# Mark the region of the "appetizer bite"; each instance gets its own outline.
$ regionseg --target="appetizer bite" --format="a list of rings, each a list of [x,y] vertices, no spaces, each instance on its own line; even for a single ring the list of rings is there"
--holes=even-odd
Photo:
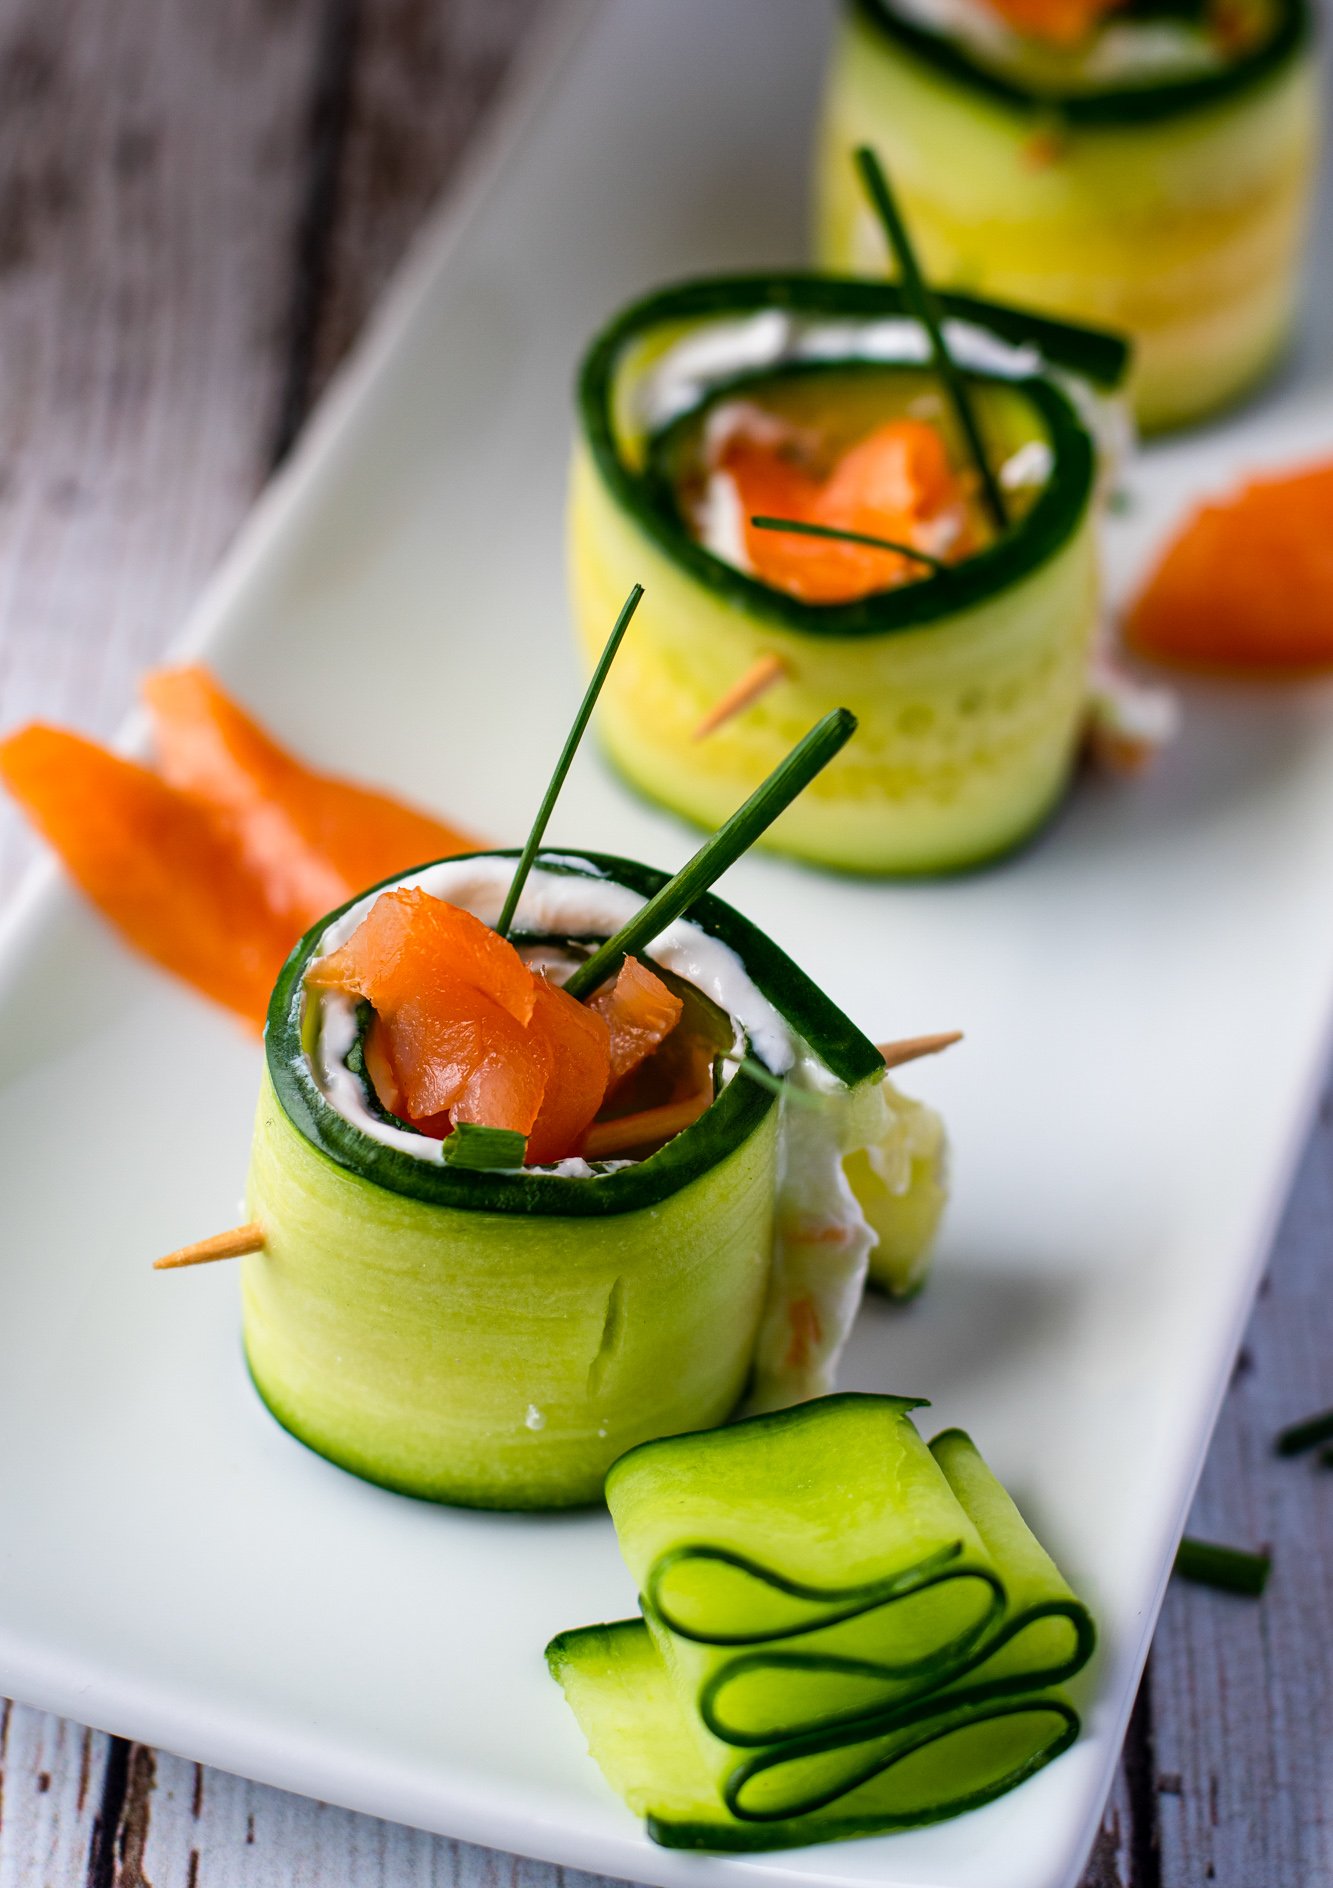
[[[850,0],[830,75],[818,169],[818,255],[824,267],[878,273],[890,258],[847,173],[847,153],[862,142],[878,147],[897,180],[926,262],[939,282],[1124,330],[1135,342],[1134,402],[1140,426],[1151,431],[1194,420],[1240,395],[1275,363],[1291,328],[1317,141],[1318,81],[1306,0],[882,0]]]
[[[888,1082],[884,1055],[760,932],[710,895],[625,957],[602,942],[664,889],[665,876],[621,859],[579,851],[532,869],[508,939],[493,929],[515,869],[512,852],[446,861],[359,900],[312,930],[274,991],[247,1198],[263,1247],[243,1260],[245,1347],[256,1386],[279,1421],[318,1451],[366,1478],[436,1500],[491,1507],[552,1507],[596,1501],[608,1465],[636,1441],[723,1421],[746,1392],[762,1408],[826,1390],[861,1296],[875,1231],[843,1164],[858,1153],[909,1226],[889,1257],[911,1273],[925,1256],[942,1201],[938,1121]]]
[[[873,1248],[885,1246],[880,1283],[915,1287],[944,1201],[938,1120],[888,1083],[888,1065],[942,1048],[951,1036],[878,1048],[764,936],[707,889],[841,749],[856,727],[844,709],[828,714],[673,878],[604,854],[540,851],[554,799],[641,592],[624,606],[522,852],[476,852],[415,870],[352,899],[310,928],[272,991],[247,1196],[250,1223],[158,1262],[166,1267],[240,1255],[246,1355],[256,1388],[279,1421],[318,1452],[367,1479],[426,1498],[482,1507],[546,1509],[595,1501],[610,1462],[640,1440],[723,1421],[740,1403],[775,1408],[827,1390],[860,1301]]]
[[[964,1432],[947,1430],[926,1447],[910,1420],[921,1399],[842,1394],[710,1432],[645,1443],[614,1464],[606,1490],[622,1553],[641,1596],[642,1618],[561,1633],[547,1649],[548,1662],[606,1779],[664,1847],[741,1851],[791,1847],[935,1822],[983,1804],[1025,1780],[1075,1741],[1080,1718],[1061,1686],[1085,1664],[1094,1646],[1094,1624]]]
[[[613,763],[637,788],[691,819],[709,825],[761,778],[813,717],[846,700],[861,724],[855,751],[836,762],[771,832],[768,843],[818,864],[870,873],[934,873],[972,865],[1015,847],[1046,819],[1064,792],[1083,730],[1099,594],[1095,536],[1100,463],[1115,449],[1126,348],[1119,339],[960,295],[934,298],[920,277],[886,183],[867,153],[862,166],[909,265],[903,286],[789,275],[706,279],[667,288],[621,311],[594,341],[582,366],[570,513],[570,563],[576,627],[591,660],[609,612],[636,570],[650,578],[641,624],[607,686],[602,734]]]

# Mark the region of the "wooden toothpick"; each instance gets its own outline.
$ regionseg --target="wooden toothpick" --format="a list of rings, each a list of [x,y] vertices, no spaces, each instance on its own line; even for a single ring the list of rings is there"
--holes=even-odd
[[[252,1254],[264,1250],[265,1238],[263,1227],[253,1222],[192,1243],[154,1261],[154,1269],[174,1269]]]
[[[693,739],[698,742],[750,707],[779,682],[789,677],[789,670],[784,658],[770,651],[759,657],[732,687],[712,706],[694,729]]]
[[[922,1058],[933,1055],[962,1040],[963,1031],[951,1031],[920,1036],[877,1045],[884,1058],[886,1067],[891,1069]]]

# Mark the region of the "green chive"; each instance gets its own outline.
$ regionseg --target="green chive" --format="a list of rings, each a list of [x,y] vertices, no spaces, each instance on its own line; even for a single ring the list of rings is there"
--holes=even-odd
[[[1333,1440],[1333,1409],[1318,1414],[1283,1429],[1275,1439],[1275,1451],[1282,1456],[1293,1456],[1306,1451],[1320,1444]]]
[[[480,1171],[521,1168],[526,1154],[526,1138],[521,1132],[465,1122],[458,1122],[443,1143],[443,1158],[446,1163],[460,1168]]]
[[[1333,1445],[1327,1445],[1321,1449],[1317,1459],[1320,1467],[1333,1470]]]
[[[629,594],[603,651],[561,752],[516,868],[495,929],[501,937],[507,936],[525,884],[541,844],[552,812],[611,665],[643,593],[642,585],[635,584]]]
[[[927,334],[934,366],[951,402],[977,468],[985,500],[996,526],[1003,531],[1009,523],[1004,496],[989,462],[963,375],[954,361],[944,337],[940,310],[923,274],[906,227],[881,164],[871,147],[861,146],[854,158],[896,261],[905,301]]]
[[[762,834],[845,744],[857,728],[856,718],[845,707],[832,711],[812,728],[744,804],[622,929],[575,969],[563,988],[580,1001],[613,973],[625,957],[646,946],[691,906]]]
[[[945,562],[910,545],[893,540],[852,530],[801,521],[764,516],[752,516],[749,521],[752,526],[759,529],[845,542],[896,552],[920,563],[937,575],[949,568]]]
[[[1262,1595],[1271,1567],[1271,1557],[1185,1537],[1180,1543],[1174,1563],[1174,1572],[1186,1580],[1221,1590],[1251,1597]]]
[[[784,1077],[778,1076],[755,1058],[724,1055],[719,1059],[735,1068],[737,1072],[760,1086],[801,1106],[822,1107],[825,1099],[816,1092],[794,1086]]]

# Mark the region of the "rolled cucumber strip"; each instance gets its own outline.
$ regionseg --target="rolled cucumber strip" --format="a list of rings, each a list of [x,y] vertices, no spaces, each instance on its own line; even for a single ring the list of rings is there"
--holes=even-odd
[[[1078,1735],[1078,1713],[1060,1688],[1089,1658],[1094,1625],[965,1434],[951,1430],[926,1449],[910,1420],[914,1399],[839,1395],[719,1431],[643,1445],[614,1467],[606,1491],[623,1553],[641,1588],[644,1619],[559,1635],[547,1657],[607,1778],[666,1846],[749,1849],[786,1846],[937,1820],[988,1800],[1032,1774]]]
[[[791,1316],[802,1248],[782,1223],[804,1224],[801,1207],[779,1176],[808,1113],[823,1125],[827,1110],[790,1108],[765,1086],[734,1076],[697,1121],[647,1159],[566,1170],[473,1171],[443,1162],[442,1145],[376,1116],[368,1106],[351,1019],[310,997],[302,979],[313,957],[340,942],[374,901],[371,892],[320,922],[294,951],[273,993],[248,1187],[248,1212],[264,1227],[265,1249],[242,1263],[244,1334],[251,1375],[268,1408],[298,1439],[359,1476],[415,1495],[468,1506],[555,1508],[597,1500],[608,1464],[640,1440],[725,1420],[750,1386],[777,1401],[827,1387],[875,1239],[841,1170],[829,1179],[847,1224],[826,1287],[824,1339],[783,1373],[786,1354],[760,1337]],[[667,968],[693,965],[696,984],[730,1017],[739,1042],[787,1080],[816,1079],[850,1142],[879,1135],[891,1162],[911,1111],[885,1080],[880,1052],[768,938],[721,901],[708,895],[653,948]],[[604,854],[547,859],[531,877],[518,925],[557,938],[600,939],[664,882],[666,875]],[[493,923],[515,858],[507,852],[448,860],[398,880],[450,898]]]
[[[885,244],[853,172],[851,152],[869,143],[889,169],[924,265],[935,282],[1123,331],[1134,341],[1133,403],[1140,428],[1150,432],[1190,422],[1236,399],[1276,362],[1291,331],[1317,150],[1319,87],[1307,0],[1268,0],[1252,45],[1230,52],[1216,48],[1184,7],[1155,20],[1112,13],[1085,46],[1062,54],[1002,29],[981,0],[974,5],[977,31],[967,33],[965,7],[935,25],[901,0],[854,0],[846,7],[827,87],[817,164],[817,256],[831,270],[878,274],[886,268]]]
[[[812,276],[766,275],[688,282],[647,297],[615,317],[586,354],[580,381],[580,434],[571,474],[570,565],[575,621],[587,661],[593,662],[611,603],[637,575],[647,594],[601,699],[601,735],[612,761],[636,788],[699,824],[713,824],[764,777],[803,729],[832,705],[844,703],[859,717],[858,737],[771,828],[764,843],[821,865],[873,874],[932,874],[972,865],[1016,846],[1046,820],[1064,793],[1081,733],[1099,590],[1094,534],[1099,467],[1118,437],[1117,394],[1129,357],[1122,341],[963,296],[945,298],[947,330],[996,458],[1041,465],[1038,495],[991,544],[939,571],[847,603],[812,603],[766,583],[699,543],[676,504],[669,475],[674,442],[723,402],[778,383],[799,390],[841,372],[875,408],[931,396],[924,335],[893,286]],[[751,708],[701,741],[695,733],[706,713],[759,661],[777,658],[784,678]]]

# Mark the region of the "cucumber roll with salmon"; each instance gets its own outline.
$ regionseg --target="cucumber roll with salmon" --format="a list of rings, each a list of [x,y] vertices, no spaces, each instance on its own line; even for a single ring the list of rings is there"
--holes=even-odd
[[[619,313],[595,339],[583,362],[570,505],[570,566],[576,627],[590,660],[615,601],[639,572],[648,590],[635,636],[605,688],[601,734],[614,765],[636,788],[695,822],[710,824],[762,776],[810,718],[843,701],[859,717],[859,738],[772,827],[767,843],[813,863],[869,874],[931,874],[967,867],[1013,849],[1045,821],[1064,794],[1084,727],[1099,590],[1095,531],[1106,466],[1115,459],[1125,421],[1119,398],[1129,353],[1120,338],[963,295],[939,296],[935,327],[899,285],[810,275],[767,274],[690,281],[650,295]]]
[[[1276,362],[1291,331],[1316,156],[1319,96],[1309,0],[849,0],[830,70],[817,169],[817,252],[823,267],[879,274],[887,262],[885,244],[854,183],[847,156],[858,144],[874,145],[893,174],[927,266],[938,283],[1126,331],[1135,343],[1134,405],[1141,428],[1155,431],[1194,420],[1239,397]]]
[[[550,1508],[595,1501],[610,1463],[637,1442],[722,1421],[739,1406],[774,1408],[828,1389],[883,1225],[892,1284],[918,1273],[943,1201],[939,1121],[888,1083],[884,1054],[759,930],[707,893],[630,956],[607,946],[677,882],[637,864],[591,852],[546,857],[529,872],[505,936],[496,927],[516,872],[514,853],[479,853],[438,863],[358,898],[315,926],[292,955],[272,995],[248,1204],[263,1245],[243,1260],[244,1334],[251,1374],[268,1408],[297,1438],[360,1476],[421,1497],[477,1507]]]

